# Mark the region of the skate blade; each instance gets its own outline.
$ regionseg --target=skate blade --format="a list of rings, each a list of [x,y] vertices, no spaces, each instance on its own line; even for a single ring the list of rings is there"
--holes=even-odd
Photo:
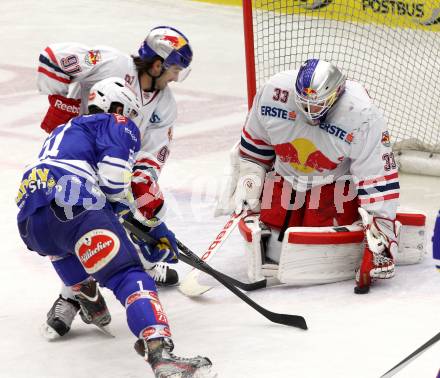
[[[210,367],[203,367],[198,369],[191,375],[189,376],[192,378],[216,378],[218,377],[217,373],[213,372]],[[188,372],[180,372],[167,376],[167,378],[180,378],[189,377]]]
[[[108,325],[106,326],[96,326],[102,333],[110,337],[115,338],[115,336],[111,331],[110,327]]]
[[[204,367],[197,369],[198,370],[194,373],[193,378],[214,378],[218,377],[218,375],[215,371],[214,372],[210,366],[208,367]]]
[[[46,323],[45,323],[40,326],[40,333],[46,340],[51,341],[55,340],[62,337],[51,327]]]

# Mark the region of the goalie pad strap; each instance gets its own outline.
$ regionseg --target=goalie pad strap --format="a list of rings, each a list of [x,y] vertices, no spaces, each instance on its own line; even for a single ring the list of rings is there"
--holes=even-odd
[[[310,244],[319,245],[338,244],[361,243],[364,239],[364,234],[363,230],[354,231],[350,231],[341,231],[323,233],[325,232],[290,232],[288,235],[288,243],[295,244]]]
[[[396,216],[396,220],[398,220],[402,225],[413,226],[425,226],[426,222],[426,215],[418,213],[397,213]]]

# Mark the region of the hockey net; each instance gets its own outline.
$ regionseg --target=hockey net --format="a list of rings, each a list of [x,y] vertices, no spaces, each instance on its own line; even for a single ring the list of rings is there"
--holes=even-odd
[[[250,105],[257,89],[271,76],[281,71],[298,68],[305,60],[313,57],[333,62],[352,80],[362,83],[378,107],[385,113],[394,147],[399,159],[400,167],[407,171],[435,175],[440,175],[440,111],[440,1],[404,0],[243,0],[248,88],[248,99]]]

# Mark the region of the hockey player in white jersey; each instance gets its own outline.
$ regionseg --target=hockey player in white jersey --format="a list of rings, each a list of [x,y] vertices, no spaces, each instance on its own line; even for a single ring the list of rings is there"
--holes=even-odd
[[[334,64],[318,59],[309,59],[298,70],[281,72],[272,77],[257,93],[241,134],[237,162],[237,173],[233,183],[220,199],[216,210],[217,214],[239,213],[246,205],[255,215],[244,221],[241,228],[249,246],[248,276],[254,281],[268,276],[267,272],[273,267],[284,282],[302,284],[332,282],[349,277],[356,270],[356,293],[367,293],[373,280],[394,277],[394,255],[398,249],[399,222],[395,220],[399,194],[399,179],[385,119],[364,88],[356,82],[348,80]],[[363,245],[364,234],[366,238],[365,247],[356,253],[354,246]],[[342,268],[350,272],[336,272],[339,263]],[[289,243],[297,245],[293,251]]]
[[[40,54],[38,72],[38,89],[43,93],[48,95],[50,106],[41,124],[42,128],[48,132],[72,118],[87,111],[88,98],[91,87],[101,79],[112,76],[124,77],[127,86],[131,88],[142,102],[141,113],[143,118],[140,125],[141,147],[134,169],[132,188],[140,210],[147,218],[160,220],[166,210],[163,196],[157,181],[162,168],[168,157],[173,128],[177,115],[176,102],[168,85],[171,81],[183,81],[189,73],[193,53],[188,40],[180,31],[168,26],[159,26],[150,31],[139,49],[138,54],[130,56],[107,46],[90,47],[75,43],[60,43],[50,45]],[[63,287],[62,293],[48,314],[48,322],[53,323],[55,317],[58,334],[64,334],[68,331],[77,308],[69,288]],[[171,285],[178,282],[177,272],[164,264],[148,265],[157,285]],[[61,322],[60,317],[63,311],[66,313]],[[55,309],[62,310],[55,314]]]
[[[136,250],[118,219],[118,215],[139,221],[155,242],[148,243],[137,240],[144,258],[150,261],[165,261],[176,264],[178,257],[177,243],[174,235],[163,222],[152,225],[149,219],[145,218],[138,209],[131,191],[131,177],[135,156],[140,148],[140,134],[136,123],[139,118],[140,103],[121,78],[107,78],[97,83],[92,89],[89,105],[90,115],[77,117],[58,127],[46,140],[36,161],[26,167],[16,200],[19,210],[17,221],[21,238],[31,252],[54,258],[54,268],[64,283],[72,287],[82,310],[93,320],[93,316],[104,314],[88,313],[89,305],[98,303],[90,276],[112,292],[125,309],[128,326],[136,338],[135,349],[146,357],[157,378],[173,377],[188,378],[212,377],[210,360],[203,357],[183,358],[172,355],[173,345],[167,317],[159,298],[154,280],[146,273]]]

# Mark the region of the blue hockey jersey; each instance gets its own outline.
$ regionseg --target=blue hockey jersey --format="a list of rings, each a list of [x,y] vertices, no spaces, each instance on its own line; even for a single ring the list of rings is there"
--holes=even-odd
[[[35,212],[38,208],[46,205],[55,200],[59,206],[68,207],[77,205],[92,209],[99,209],[104,207],[107,201],[114,202],[124,201],[131,194],[130,187],[132,169],[135,157],[140,148],[140,131],[133,122],[127,118],[117,114],[101,113],[76,117],[64,125],[56,128],[45,141],[37,161],[28,166],[22,178],[16,201],[19,208],[18,221],[22,221]]]

